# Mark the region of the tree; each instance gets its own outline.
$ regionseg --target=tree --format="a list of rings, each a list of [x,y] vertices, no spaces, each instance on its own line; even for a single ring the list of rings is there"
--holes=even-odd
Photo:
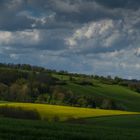
[[[0,100],[4,100],[3,101],[8,99],[8,97],[9,87],[6,85],[2,83],[0,83]]]
[[[20,89],[21,87],[17,84],[15,83],[10,86],[9,95],[9,100],[14,101],[19,101],[17,100]]]
[[[101,105],[101,108],[104,109],[117,109],[117,105],[116,104],[113,100],[109,99],[104,99]]]
[[[52,101],[50,102],[55,103],[63,103],[65,97],[65,93],[64,93],[63,89],[62,89],[59,87],[55,87],[55,88],[52,94]]]
[[[50,98],[49,94],[42,94],[38,96],[36,102],[39,103],[49,103]]]
[[[87,100],[83,97],[79,97],[77,101],[77,105],[81,107],[86,107],[87,105]]]

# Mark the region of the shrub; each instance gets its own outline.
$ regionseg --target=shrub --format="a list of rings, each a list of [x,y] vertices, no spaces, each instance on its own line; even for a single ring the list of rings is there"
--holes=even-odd
[[[38,120],[42,118],[40,117],[39,113],[35,110],[27,110],[23,108],[19,107],[12,107],[5,105],[6,106],[1,106],[0,109],[0,115],[4,117],[9,117],[13,118],[26,119]]]
[[[91,81],[85,80],[80,80],[78,81],[74,81],[75,84],[77,84],[85,86],[87,85],[88,86],[93,86],[93,83]]]
[[[101,105],[101,108],[104,109],[117,109],[117,105],[116,104],[113,100],[109,99],[104,99]]]

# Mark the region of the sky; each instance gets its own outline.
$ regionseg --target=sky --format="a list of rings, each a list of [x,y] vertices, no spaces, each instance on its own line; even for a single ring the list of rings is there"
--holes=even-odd
[[[130,79],[140,79],[140,0],[0,0],[0,63],[23,63],[41,66],[51,69],[64,70],[71,72],[90,74],[117,76]]]

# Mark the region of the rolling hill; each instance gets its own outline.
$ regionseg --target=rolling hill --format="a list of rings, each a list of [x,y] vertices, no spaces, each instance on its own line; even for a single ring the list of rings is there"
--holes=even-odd
[[[126,87],[121,86],[117,85],[110,85],[99,83],[94,86],[83,86],[71,83],[69,83],[69,84],[65,86],[65,88],[70,89],[75,93],[79,95],[87,95],[96,97],[100,97],[112,99],[116,101],[118,101],[116,102],[122,105],[125,106],[126,110],[131,111],[140,111],[140,94],[131,90]]]
[[[31,67],[24,65],[20,68],[12,67],[4,67],[0,69],[0,106],[1,110],[0,119],[0,140],[7,140],[11,139],[18,140],[20,139],[25,140],[56,140],[93,140],[91,139],[100,140],[126,140],[138,140],[140,136],[140,93],[133,90],[127,86],[123,86],[118,83],[114,83],[112,78],[110,84],[110,79],[103,78],[104,82],[100,76],[99,79],[90,76],[73,74],[45,70],[41,68]],[[25,114],[21,112],[20,108],[29,111],[34,111],[38,113],[41,120],[27,120],[6,118],[3,113],[5,108],[19,108],[20,113],[26,115],[27,111]],[[101,109],[97,102],[101,100],[101,105],[104,100],[111,101],[119,106],[123,107],[123,111],[115,109]],[[88,106],[89,104],[84,107],[80,106],[79,101],[86,105],[86,101],[95,102],[96,106],[94,107]],[[16,115],[20,115],[14,110]],[[69,99],[71,99],[69,103]],[[75,102],[75,104],[71,104]],[[77,106],[79,107],[72,107]]]

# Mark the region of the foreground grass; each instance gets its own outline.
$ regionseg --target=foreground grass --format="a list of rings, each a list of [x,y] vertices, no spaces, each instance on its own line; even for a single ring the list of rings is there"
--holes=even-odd
[[[80,121],[84,123],[82,124],[95,125],[107,127],[124,128],[134,129],[132,128],[139,129],[140,131],[140,115],[121,115],[117,116],[98,117],[90,118],[83,119]],[[75,121],[76,123],[76,120]]]
[[[104,117],[85,119],[88,122],[82,124],[67,122],[55,123],[43,121],[36,121],[22,120],[12,119],[0,118],[0,140],[138,140],[140,137],[140,115],[128,115],[126,116],[116,116]]]
[[[58,121],[62,121],[76,119],[92,117],[105,116],[119,115],[134,114],[139,114],[135,112],[120,111],[110,110],[92,109],[86,108],[70,107],[66,106],[48,105],[42,104],[24,103],[1,103],[0,106],[3,106],[8,105],[10,107],[21,107],[28,110],[36,110],[39,114],[42,120],[46,120],[50,121],[56,119]]]

